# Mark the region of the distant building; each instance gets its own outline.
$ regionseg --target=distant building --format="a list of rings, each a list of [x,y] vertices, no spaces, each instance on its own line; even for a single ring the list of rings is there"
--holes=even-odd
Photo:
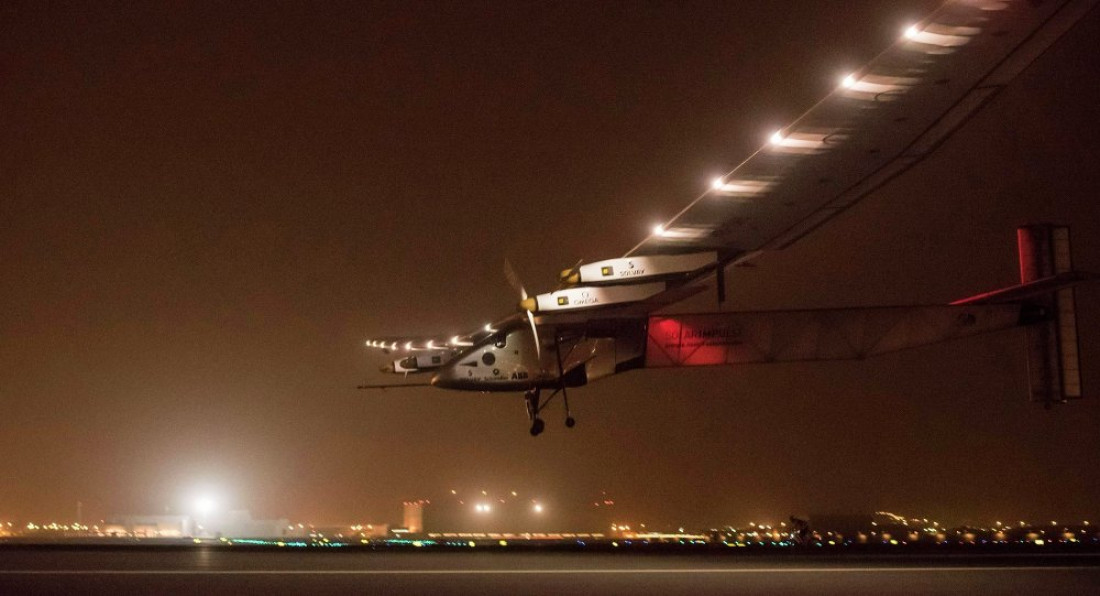
[[[196,527],[197,532],[196,536],[211,537],[252,538],[280,538],[289,535],[289,521],[285,519],[253,519],[248,510],[232,510],[223,514],[204,517]]]
[[[106,536],[128,536],[148,538],[177,538],[193,536],[194,528],[193,521],[189,516],[177,515],[141,515],[129,514],[114,517],[108,520],[101,530]]]
[[[248,510],[234,510],[223,513],[204,516],[199,520],[186,515],[154,515],[132,514],[117,515],[107,520],[100,530],[105,536],[127,536],[150,538],[217,537],[242,538],[279,538],[289,535],[289,521],[285,519],[253,519]]]
[[[410,534],[418,534],[424,531],[423,515],[424,511],[424,506],[429,502],[425,500],[418,500],[416,501],[407,501],[403,503],[403,521],[404,527]]]

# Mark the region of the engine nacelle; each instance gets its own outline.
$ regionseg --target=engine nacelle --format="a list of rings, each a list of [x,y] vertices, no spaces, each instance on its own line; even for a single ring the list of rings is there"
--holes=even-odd
[[[400,374],[404,374],[427,371],[441,367],[448,361],[447,353],[442,351],[410,356],[395,360],[390,364],[382,368],[382,372],[387,372]]]
[[[717,253],[712,251],[675,255],[662,255],[642,256],[604,260],[583,265],[578,268],[562,271],[559,277],[561,282],[568,285],[585,284],[615,284],[649,282],[665,277],[673,276],[692,272],[709,265],[717,264]]]
[[[641,301],[665,290],[668,285],[663,282],[641,284],[594,286],[580,286],[538,295],[521,301],[520,307],[531,312],[550,312],[574,310]]]

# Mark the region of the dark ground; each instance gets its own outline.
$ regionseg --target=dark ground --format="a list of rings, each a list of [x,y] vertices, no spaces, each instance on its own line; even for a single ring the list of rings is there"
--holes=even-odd
[[[0,594],[184,593],[228,593],[511,594],[718,594],[842,594],[865,593],[888,594],[1083,594],[1100,592],[1100,552],[976,552],[884,554],[875,552],[834,554],[783,552],[752,553],[706,549],[693,552],[585,552],[554,550],[427,550],[387,551],[324,549],[246,549],[199,546],[188,548],[128,547],[59,547],[7,546],[0,550]]]

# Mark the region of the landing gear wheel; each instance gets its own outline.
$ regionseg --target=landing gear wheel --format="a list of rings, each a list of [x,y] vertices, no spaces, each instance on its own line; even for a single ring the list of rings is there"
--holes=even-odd
[[[576,423],[575,419],[571,416],[568,416],[565,420],[565,426],[568,428],[572,428],[574,427]]]
[[[533,422],[538,417],[539,409],[539,391],[536,389],[525,392],[525,401],[527,416]]]
[[[543,432],[545,425],[544,421],[540,418],[535,418],[532,423],[530,430],[530,434],[533,436],[537,436]]]

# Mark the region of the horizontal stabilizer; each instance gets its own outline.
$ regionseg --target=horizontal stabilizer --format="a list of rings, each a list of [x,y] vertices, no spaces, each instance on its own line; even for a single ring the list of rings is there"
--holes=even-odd
[[[1100,280],[1100,276],[1091,273],[1075,271],[1069,271],[1040,279],[1005,288],[979,294],[949,303],[955,306],[961,305],[994,304],[1017,302],[1053,293],[1058,290],[1068,288],[1083,282]]]

